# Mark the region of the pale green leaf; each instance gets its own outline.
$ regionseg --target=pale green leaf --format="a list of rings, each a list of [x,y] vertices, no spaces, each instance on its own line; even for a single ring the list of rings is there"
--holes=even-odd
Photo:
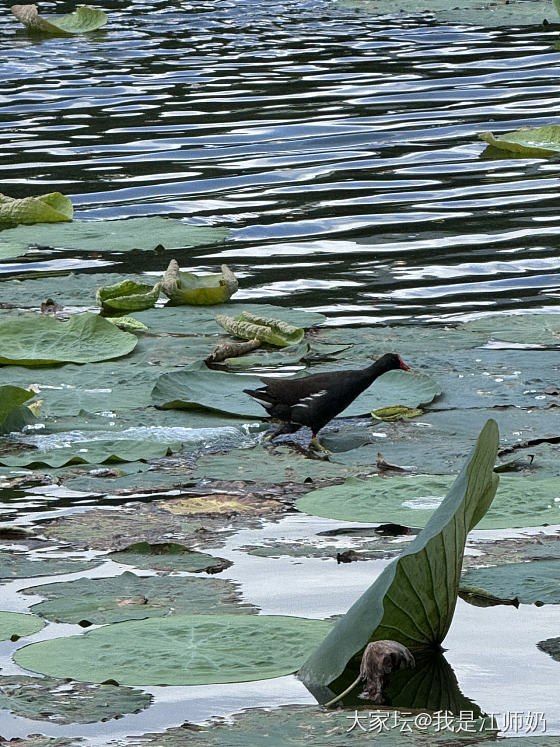
[[[45,625],[44,621],[34,615],[10,612],[0,612],[0,641],[8,640],[14,635],[21,637],[29,636],[41,630]]]
[[[161,288],[161,282],[153,286],[143,283],[139,283],[133,280],[124,280],[112,285],[98,288],[96,292],[96,299],[98,304],[107,312],[129,312],[140,311],[154,306],[159,297]]]
[[[216,316],[216,322],[232,335],[245,339],[257,339],[272,345],[283,347],[297,344],[301,342],[305,333],[303,328],[299,328],[280,320],[257,315],[243,310],[239,316],[233,318],[220,314]]]
[[[481,133],[479,137],[490,145],[503,150],[523,156],[556,156],[560,151],[560,125],[548,125],[543,127],[531,128],[525,128],[496,137],[490,132]]]
[[[74,13],[65,15],[44,17],[39,14],[35,5],[29,4],[25,5],[15,5],[11,7],[11,12],[20,22],[24,24],[31,33],[38,33],[56,36],[65,36],[89,32],[100,28],[106,24],[108,19],[104,11],[86,6],[79,6]]]
[[[185,272],[180,272],[178,262],[172,259],[161,281],[161,286],[164,294],[168,296],[175,305],[185,304],[190,305],[213,305],[226,303],[229,299],[238,289],[238,281],[227,265],[222,265],[222,274],[201,275]]]
[[[11,228],[21,224],[52,223],[66,221],[72,221],[73,207],[69,198],[58,192],[53,192],[41,196],[16,199],[0,194],[0,228]],[[11,256],[2,247],[3,242],[10,240],[5,238],[8,234],[3,232],[0,246],[1,256]],[[40,229],[34,229],[38,233],[46,227],[42,225]]]

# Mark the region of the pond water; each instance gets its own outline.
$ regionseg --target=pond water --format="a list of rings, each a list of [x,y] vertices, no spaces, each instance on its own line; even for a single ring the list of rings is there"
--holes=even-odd
[[[427,17],[377,18],[341,3],[318,0],[145,1],[98,0],[111,19],[105,29],[88,36],[66,39],[29,39],[5,10],[0,12],[0,192],[20,197],[58,190],[71,197],[78,219],[108,219],[158,215],[232,229],[223,245],[174,252],[183,270],[209,271],[225,261],[240,278],[239,298],[323,312],[331,325],[458,320],[489,312],[555,310],[560,289],[559,232],[560,164],[554,159],[487,157],[477,133],[557,123],[560,26],[491,29],[460,24],[440,25]],[[535,641],[559,635],[558,607],[482,610],[463,604],[450,635],[451,661],[465,694],[496,713],[519,710],[548,712],[550,734],[560,734],[557,694],[549,687],[559,664],[534,648]],[[97,743],[224,714],[252,706],[315,702],[299,682],[291,677],[233,686],[214,686],[202,696],[197,688],[152,688],[156,705],[142,713],[96,726],[62,727],[0,713],[1,736],[8,738],[38,732],[54,736],[97,736]],[[237,548],[260,541],[259,530],[247,530],[218,553],[236,561],[222,576],[241,582],[245,597],[269,614],[325,616],[342,613],[384,565],[380,560],[345,567],[345,592],[332,604],[335,570],[325,573],[323,561],[251,559]],[[165,253],[139,252],[120,254],[43,250],[0,262],[0,303],[3,280],[79,272],[162,273],[170,259]],[[43,490],[5,493],[6,520],[55,517],[97,503],[94,495]],[[263,530],[265,538],[301,537],[305,532],[340,525],[329,520],[301,525],[293,517]],[[490,614],[492,656],[479,662],[477,624]],[[28,582],[2,589],[3,609],[27,609],[16,592]],[[71,12],[71,2],[40,2],[43,13]],[[1,667],[10,674],[13,643],[0,644]],[[513,652],[498,636],[505,627],[517,632]],[[63,626],[51,625],[34,640],[61,634]],[[530,693],[514,681],[520,670],[530,684]],[[267,588],[267,573],[277,573],[277,588]],[[110,570],[80,574],[93,577],[115,572]],[[321,579],[309,596],[309,584]]]

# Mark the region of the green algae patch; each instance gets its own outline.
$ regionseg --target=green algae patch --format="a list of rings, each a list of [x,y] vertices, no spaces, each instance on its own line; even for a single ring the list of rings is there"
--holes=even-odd
[[[0,641],[8,640],[13,636],[24,637],[29,636],[41,630],[45,624],[43,620],[36,616],[31,614],[8,612],[0,612]]]
[[[198,685],[249,681],[279,677],[297,670],[310,648],[316,645],[332,627],[330,622],[293,617],[254,615],[204,615],[196,614],[122,623],[103,627],[80,636],[54,639],[25,647],[16,652],[15,659],[19,665],[29,670],[57,677],[67,677],[86,682],[103,682],[109,678],[126,685]]]

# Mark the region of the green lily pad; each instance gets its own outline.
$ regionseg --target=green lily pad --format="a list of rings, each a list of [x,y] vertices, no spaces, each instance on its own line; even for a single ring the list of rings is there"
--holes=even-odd
[[[36,5],[15,5],[10,8],[12,13],[31,33],[46,34],[57,36],[69,36],[75,34],[86,33],[98,29],[106,24],[108,19],[104,11],[86,6],[79,6],[74,13],[60,16],[39,16]]]
[[[75,441],[71,446],[57,448],[46,451],[34,450],[24,454],[19,453],[14,456],[0,456],[0,464],[13,467],[29,467],[34,468],[44,466],[56,468],[71,464],[98,464],[143,461],[162,458],[180,450],[182,443],[165,443],[156,441],[120,439],[110,440]]]
[[[32,635],[42,629],[45,625],[44,621],[34,615],[28,614],[9,612],[0,612],[0,641],[8,640],[13,636],[24,637]]]
[[[126,280],[112,285],[98,288],[96,294],[96,301],[106,312],[131,312],[140,311],[154,306],[159,297],[162,283],[158,283],[153,286],[143,283],[138,283],[132,280]]]
[[[220,362],[219,366],[229,370],[238,370],[254,368],[261,368],[285,366],[293,366],[310,354],[311,348],[307,342],[302,342],[296,345],[293,345],[277,350],[270,351],[262,350],[236,357],[226,359]]]
[[[134,335],[121,331],[98,315],[87,313],[73,315],[68,321],[59,321],[51,317],[27,314],[7,319],[0,319],[0,364],[7,365],[39,366],[70,362],[77,363],[87,363],[111,359],[126,355],[133,350],[138,341]]]
[[[69,198],[58,192],[53,192],[41,196],[16,199],[0,194],[0,230],[14,227],[20,224],[44,224],[72,220],[73,212],[73,207]],[[12,256],[4,251],[2,251],[2,256]],[[3,233],[1,239],[7,234]],[[41,230],[46,227],[42,225]]]
[[[22,408],[23,403],[34,397],[34,392],[29,391],[20,387],[7,385],[8,386],[0,386],[0,434],[15,430],[11,425],[16,412],[20,412],[24,409],[29,411],[27,407]]]
[[[522,156],[545,156],[554,156],[560,152],[560,125],[548,125],[543,127],[531,128],[525,128],[496,137],[490,132],[481,133],[479,137],[492,146]]]
[[[520,344],[551,346],[560,346],[560,314],[540,314],[535,313],[519,315],[493,315],[462,324],[464,330],[484,336],[485,340],[494,339],[504,342],[509,342]],[[560,125],[558,129],[560,134]]]
[[[542,651],[550,655],[555,660],[560,662],[560,637],[558,638],[551,638],[537,643],[537,647]]]
[[[161,281],[163,293],[168,296],[174,304],[203,305],[213,305],[226,303],[229,299],[238,289],[238,281],[227,265],[222,265],[222,274],[201,275],[185,272],[180,272],[178,262],[172,259]]]
[[[549,560],[534,560],[530,562],[512,563],[485,568],[470,569],[462,576],[462,584],[480,588],[495,596],[511,599],[518,599],[521,604],[560,604],[560,558]]]
[[[90,682],[99,682],[111,678],[125,685],[198,685],[216,683],[240,682],[278,677],[296,670],[310,648],[318,642],[331,628],[331,622],[293,617],[221,614],[217,615],[175,615],[171,617],[123,623],[97,629],[78,637],[60,638],[25,647],[17,651],[15,657],[19,665],[32,671]]]
[[[215,317],[217,323],[233,336],[248,340],[257,339],[268,344],[283,347],[295,345],[301,342],[305,333],[303,328],[296,327],[284,321],[268,317],[264,317],[244,310],[235,318],[220,314]]]
[[[27,553],[12,551],[0,551],[0,578],[4,579],[19,578],[25,578],[73,573],[88,570],[99,565],[99,561],[78,560],[67,558],[54,558],[42,556],[36,559],[30,559]]]
[[[122,551],[108,554],[108,558],[116,562],[134,566],[140,569],[151,569],[167,571],[176,571],[196,573],[203,572],[215,574],[232,565],[230,561],[207,554],[193,551],[178,543],[162,543],[152,544],[143,542],[131,545]]]
[[[45,677],[40,679],[26,676],[10,676],[0,678],[0,708],[5,709],[20,717],[59,724],[90,723],[118,718],[125,714],[136,713],[150,706],[152,695],[127,687],[108,685],[95,685]]]
[[[162,218],[157,217],[124,219],[105,221],[85,221],[75,220],[70,224],[35,227],[31,228],[22,226],[2,232],[0,236],[0,252],[10,250],[20,252],[30,247],[50,247],[75,251],[99,251],[122,252],[136,250],[153,250],[159,247],[170,250],[215,243],[224,239],[229,234],[229,229],[201,226],[193,226],[178,220]]]
[[[341,520],[377,523],[393,522],[410,526],[425,526],[439,506],[453,481],[452,476],[416,475],[408,477],[397,476],[388,478],[375,477],[368,480],[349,479],[342,485],[335,485],[310,492],[296,502],[297,509],[308,514]],[[535,526],[560,523],[560,502],[558,498],[558,479],[537,480],[519,476],[503,476],[494,501],[479,525],[479,529],[490,529]]]
[[[493,469],[499,443],[496,423],[490,419],[480,434],[476,446],[443,502],[425,527],[396,560],[388,565],[369,588],[338,621],[331,632],[300,669],[299,676],[320,701],[330,700],[332,691],[329,687],[346,670],[351,659],[372,640],[394,639],[414,651],[437,648],[445,638],[451,624],[455,608],[465,543],[468,532],[479,523],[492,502],[499,480]]]
[[[104,624],[122,621],[191,613],[210,614],[221,612],[248,614],[256,612],[255,608],[241,602],[237,586],[229,581],[214,579],[168,576],[156,576],[140,577],[128,571],[119,576],[97,579],[82,578],[77,580],[51,584],[25,589],[24,594],[37,594],[47,599],[33,606],[33,612],[50,620],[75,624],[85,619],[94,624]]]

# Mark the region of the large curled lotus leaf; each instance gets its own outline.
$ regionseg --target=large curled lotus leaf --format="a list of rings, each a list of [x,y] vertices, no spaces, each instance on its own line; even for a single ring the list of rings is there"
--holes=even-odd
[[[79,572],[91,569],[99,565],[100,561],[79,560],[68,558],[55,558],[42,555],[31,558],[24,552],[12,551],[0,551],[0,579],[29,578]]]
[[[175,571],[197,573],[201,572],[216,573],[230,566],[232,562],[204,553],[193,551],[178,543],[160,543],[152,544],[143,542],[131,545],[123,550],[118,552],[111,553],[106,557],[116,562],[134,566],[141,569],[149,569],[165,571]]]
[[[543,127],[531,128],[524,128],[495,137],[491,132],[484,132],[479,135],[481,139],[494,147],[522,156],[545,156],[556,156],[560,151],[560,125],[548,125]]]
[[[14,415],[23,409],[30,410],[26,407],[22,408],[22,405],[30,399],[34,397],[34,393],[20,387],[10,385],[0,386],[0,435],[15,429],[12,426]]]
[[[12,456],[6,455],[0,456],[0,464],[12,467],[25,467],[34,468],[44,466],[56,468],[72,464],[97,464],[127,462],[143,461],[165,457],[180,450],[182,445],[178,442],[161,442],[154,440],[115,439],[109,440],[76,441],[70,446],[55,448],[45,451],[31,450],[23,454],[19,453]]]
[[[29,636],[41,630],[45,625],[44,621],[35,615],[20,613],[0,611],[0,641],[4,641],[9,639],[15,635],[22,637]]]
[[[150,705],[152,698],[149,693],[144,693],[136,689],[108,684],[95,685],[45,677],[41,678],[18,675],[13,675],[0,678],[0,709],[4,709],[19,717],[58,724],[91,723],[121,717],[125,714],[137,713]]]
[[[127,740],[128,747],[217,747],[300,747],[410,747],[428,747],[442,743],[442,747],[469,747],[473,745],[487,745],[492,732],[480,732],[481,722],[464,723],[463,728],[473,729],[475,733],[458,732],[458,722],[452,721],[447,728],[435,729],[436,717],[433,718],[433,726],[420,729],[415,724],[416,713],[397,712],[389,707],[373,705],[368,710],[322,709],[307,704],[269,709],[250,708],[227,719],[216,719],[217,722],[194,728],[192,724],[171,728],[162,733],[147,734]],[[535,742],[529,741],[512,747],[553,747],[553,740],[558,738],[550,736],[546,743],[534,736]]]
[[[59,36],[66,36],[94,31],[104,26],[107,22],[107,16],[104,11],[86,6],[80,6],[72,13],[65,15],[44,17],[38,14],[36,5],[32,4],[16,5],[11,7],[11,13],[32,33]]]
[[[96,292],[96,300],[103,310],[111,313],[120,312],[132,312],[144,310],[154,306],[159,297],[161,289],[161,284],[157,283],[153,286],[143,283],[138,283],[133,280],[125,280],[112,285],[98,288]]]
[[[234,274],[226,265],[222,265],[220,274],[199,275],[187,272],[180,272],[178,262],[173,258],[164,274],[161,283],[163,293],[176,305],[184,304],[191,305],[213,305],[226,303],[229,299],[238,289],[238,282]]]
[[[341,5],[354,8],[370,14],[406,17],[424,15],[435,17],[436,22],[448,24],[466,24],[487,27],[541,25],[546,22],[555,24],[558,20],[558,13],[553,3],[546,0],[528,2],[521,0],[464,0],[451,4],[445,0],[402,0],[397,6],[389,0],[340,0]]]
[[[0,364],[26,366],[32,367],[62,363],[88,363],[107,360],[124,356],[133,350],[138,341],[135,335],[122,331],[98,315],[89,313],[74,314],[66,322],[44,315],[28,314],[0,319]]]
[[[375,477],[368,480],[351,478],[341,485],[335,485],[310,492],[298,500],[296,505],[299,510],[307,514],[340,520],[377,523],[392,522],[415,527],[424,526],[440,506],[453,481],[452,476],[426,475],[413,476]],[[557,499],[558,491],[558,478],[537,480],[530,477],[514,476],[502,476],[495,500],[479,524],[479,529],[516,528],[560,523],[560,503]]]
[[[69,198],[58,192],[53,192],[41,196],[16,199],[0,194],[0,229],[14,227],[20,224],[52,223],[66,221],[72,221],[73,207]],[[33,229],[38,232],[43,230],[46,226]],[[9,234],[2,233],[2,240]],[[3,255],[4,250],[0,249]]]
[[[465,330],[483,337],[481,343],[491,339],[518,344],[553,346],[560,346],[560,314],[534,314],[497,315],[487,316],[480,319],[468,322],[462,325]],[[535,355],[533,350],[530,355]]]
[[[139,576],[127,571],[119,576],[96,579],[83,578],[76,580],[24,589],[24,594],[37,594],[47,599],[33,606],[33,612],[49,620],[76,624],[83,620],[96,624],[104,624],[122,621],[191,613],[210,614],[218,612],[245,614],[256,612],[255,608],[241,602],[237,586],[230,581],[202,578],[189,578],[177,576]]]
[[[351,659],[371,641],[388,639],[397,641],[414,651],[437,648],[445,638],[455,610],[465,544],[468,532],[479,523],[491,504],[498,484],[498,478],[493,469],[498,447],[498,429],[495,421],[489,420],[481,432],[474,449],[444,500],[423,529],[397,559],[390,563],[343,617],[338,620],[333,630],[307,660],[299,671],[299,676],[321,702],[332,697],[329,685],[343,673]]]
[[[124,685],[197,685],[251,681],[278,677],[296,671],[309,650],[321,640],[331,627],[331,622],[292,617],[256,615],[193,614],[122,623],[97,629],[80,636],[50,640],[20,649],[14,657],[19,665],[32,671],[89,682],[102,682],[110,678]]]
[[[248,340],[257,339],[262,342],[281,347],[285,347],[298,344],[302,341],[305,333],[304,329],[296,327],[284,321],[258,315],[244,310],[235,319],[219,313],[216,317],[216,322],[233,336]]]
[[[496,597],[507,599],[516,599],[522,604],[560,604],[560,559],[542,559],[529,562],[513,563],[481,568],[474,568],[467,571],[462,577],[462,586],[480,589]]]
[[[11,250],[20,252],[31,247],[69,249],[73,251],[100,252],[123,252],[137,250],[151,251],[160,247],[167,250],[174,250],[223,241],[230,229],[201,226],[193,226],[176,219],[157,217],[88,221],[74,220],[71,224],[43,225],[39,228],[22,226],[0,233],[0,252]]]

